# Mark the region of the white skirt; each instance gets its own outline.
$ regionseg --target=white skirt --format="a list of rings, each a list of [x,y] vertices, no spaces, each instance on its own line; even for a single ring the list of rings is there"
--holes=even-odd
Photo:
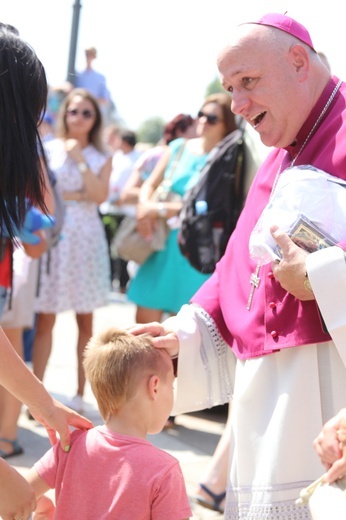
[[[247,361],[238,361],[236,372],[232,414],[232,435],[230,480],[228,485],[225,518],[231,520],[241,519],[252,520],[278,520],[311,519],[308,506],[296,506],[295,501],[302,489],[321,476],[324,469],[312,445],[312,441],[320,432],[324,423],[345,406],[346,386],[346,370],[333,343],[329,342],[324,344],[303,346],[283,350],[277,353]]]

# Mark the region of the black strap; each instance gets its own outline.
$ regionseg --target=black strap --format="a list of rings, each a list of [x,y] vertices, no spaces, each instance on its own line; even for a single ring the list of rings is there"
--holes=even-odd
[[[244,182],[244,167],[245,163],[244,156],[244,138],[245,126],[241,125],[239,129],[241,132],[238,142],[237,156],[234,171],[225,175],[225,188],[224,192],[225,198],[225,206],[227,214],[226,223],[224,232],[228,237],[233,232],[243,204]]]

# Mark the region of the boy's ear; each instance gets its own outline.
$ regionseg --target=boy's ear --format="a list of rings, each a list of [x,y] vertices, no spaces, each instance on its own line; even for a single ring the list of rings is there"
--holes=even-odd
[[[156,400],[158,395],[158,391],[159,383],[160,381],[158,376],[156,375],[152,375],[149,380],[148,383],[148,387],[149,395],[151,399]]]

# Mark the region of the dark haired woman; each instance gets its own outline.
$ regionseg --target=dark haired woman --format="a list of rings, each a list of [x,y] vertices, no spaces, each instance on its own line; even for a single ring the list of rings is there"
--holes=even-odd
[[[15,237],[17,228],[21,228],[27,211],[28,203],[44,209],[45,177],[40,158],[43,154],[37,127],[45,107],[47,92],[47,84],[44,69],[32,48],[22,40],[18,36],[10,27],[0,24],[0,109],[1,113],[0,124],[0,227],[7,230],[10,239]],[[33,416],[46,426],[51,441],[56,442],[55,430],[59,433],[61,443],[65,450],[69,451],[70,435],[68,424],[82,428],[90,427],[91,423],[61,405],[52,398],[15,352],[2,329],[0,327],[0,384],[29,407]],[[0,458],[0,517],[5,518],[21,518],[27,520],[35,506],[35,502],[32,490],[22,476]],[[5,241],[2,260],[0,264],[1,284],[8,282],[9,254],[10,247]]]
[[[201,273],[192,267],[180,251],[177,236],[179,231],[172,218],[178,215],[182,206],[182,201],[158,203],[150,201],[150,197],[161,182],[174,169],[172,176],[172,191],[182,196],[198,181],[200,173],[208,158],[209,153],[217,143],[236,128],[236,122],[230,108],[230,96],[225,93],[218,93],[207,97],[204,101],[198,114],[198,119],[196,129],[197,137],[188,140],[176,139],[172,141],[150,176],[144,183],[140,192],[140,201],[137,207],[137,215],[138,229],[144,237],[150,236],[156,224],[158,218],[162,217],[169,221],[171,228],[164,250],[153,253],[139,269],[136,275],[130,284],[128,295],[129,299],[137,304],[136,322],[141,323],[147,323],[153,321],[161,321],[164,312],[174,315],[184,303],[188,303],[189,299],[209,276]]]

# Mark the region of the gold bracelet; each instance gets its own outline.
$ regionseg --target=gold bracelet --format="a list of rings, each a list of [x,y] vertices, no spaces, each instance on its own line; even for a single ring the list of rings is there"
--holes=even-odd
[[[310,281],[308,277],[308,273],[306,271],[304,281],[304,286],[309,292],[313,293],[313,291]]]

